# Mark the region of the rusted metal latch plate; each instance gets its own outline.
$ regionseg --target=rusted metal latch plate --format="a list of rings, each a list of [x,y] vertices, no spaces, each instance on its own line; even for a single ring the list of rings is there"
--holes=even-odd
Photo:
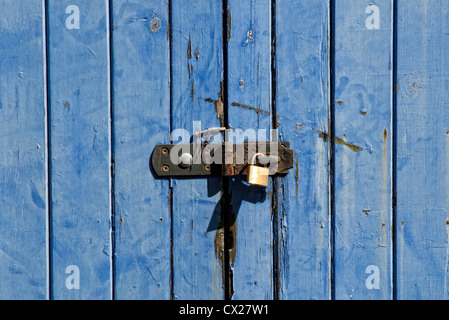
[[[204,176],[230,176],[247,175],[249,164],[248,157],[249,159],[257,153],[262,153],[265,157],[258,157],[257,165],[270,168],[270,175],[280,175],[287,174],[293,167],[293,151],[290,147],[290,142],[247,142],[240,144],[224,143],[216,144],[163,144],[157,145],[153,151],[151,158],[151,164],[156,174],[161,177]]]

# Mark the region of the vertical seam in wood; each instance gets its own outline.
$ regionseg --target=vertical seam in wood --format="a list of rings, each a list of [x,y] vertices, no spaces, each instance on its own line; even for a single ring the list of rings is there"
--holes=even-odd
[[[229,0],[223,0],[222,3],[223,8],[222,9],[222,33],[223,67],[223,72],[222,93],[222,97],[224,109],[223,108],[224,116],[224,124],[227,129],[229,126],[229,122],[228,99],[228,45],[228,32],[231,32],[228,29],[228,10],[230,10],[229,5]]]
[[[222,177],[222,187],[221,210],[221,218],[223,223],[224,233],[223,231],[224,239],[223,270],[224,300],[231,300],[234,293],[233,290],[233,276],[230,258],[230,246],[232,234],[231,231],[232,226],[231,222],[235,219],[231,219],[230,215],[233,214],[231,199],[232,199],[229,188],[229,177]],[[230,31],[228,28],[229,0],[222,0],[222,35],[223,79],[221,91],[222,91],[223,111],[224,113],[223,120],[225,128],[229,128],[228,90],[228,43]]]
[[[50,115],[49,108],[50,104],[49,95],[49,57],[48,28],[48,14],[47,2],[46,0],[42,0],[43,46],[43,64],[44,98],[44,110],[45,114],[44,118],[45,140],[45,174],[46,196],[46,250],[47,271],[46,290],[47,300],[52,300],[52,286],[51,277],[52,273],[51,234],[51,164],[50,131]]]
[[[171,133],[173,124],[172,125],[173,117],[173,107],[172,100],[173,102],[172,77],[172,52],[173,54],[172,46],[173,42],[172,27],[172,14],[171,1],[167,0],[167,14],[168,24],[167,37],[168,45],[169,73],[168,77],[169,95],[169,133]],[[169,273],[169,294],[170,300],[175,300],[174,291],[174,274],[173,251],[173,225],[174,227],[173,218],[173,190],[172,181],[170,178],[169,181],[168,195],[169,203],[170,242],[169,262],[170,260]]]
[[[109,107],[108,111],[109,113],[108,134],[109,138],[110,180],[109,186],[110,196],[110,224],[111,222],[110,245],[111,250],[110,259],[110,288],[111,300],[115,300],[115,261],[114,257],[115,249],[115,159],[114,136],[114,106],[113,77],[113,55],[112,51],[113,45],[112,33],[113,35],[112,21],[113,13],[112,4],[112,0],[106,0],[107,17],[106,21],[107,25],[107,49],[108,53],[107,57],[108,61],[108,103]]]
[[[327,169],[328,173],[327,179],[328,187],[328,201],[327,205],[328,215],[328,263],[327,267],[328,273],[328,281],[327,285],[328,291],[328,299],[332,299],[333,291],[332,281],[333,267],[333,225],[332,206],[333,200],[331,196],[332,192],[332,188],[331,187],[333,174],[331,165],[332,153],[333,152],[331,144],[329,144],[327,150],[327,155],[329,160]],[[333,64],[331,67],[331,57],[333,53],[332,49],[333,41],[331,41],[332,31],[332,17],[333,13],[331,0],[327,0],[327,33],[326,35],[328,56],[327,65],[327,93],[328,121],[329,131],[330,133],[330,129],[332,102],[333,98],[331,94],[332,70]]]
[[[279,189],[278,177],[272,177],[272,190],[271,209],[273,237],[273,250],[272,254],[273,260],[273,273],[272,277],[273,289],[273,300],[279,300],[280,278],[280,274],[279,255],[280,255],[278,222],[279,216],[279,209],[278,211],[279,199],[278,195]],[[276,109],[277,85],[276,60],[276,0],[271,0],[271,99],[272,129],[277,129],[277,113]],[[276,138],[277,141],[277,137],[271,137],[272,139]]]
[[[392,128],[392,154],[391,158],[392,164],[392,178],[391,176],[392,191],[391,195],[392,199],[391,203],[392,205],[391,217],[392,229],[392,274],[392,296],[393,300],[397,300],[397,228],[396,230],[397,222],[396,207],[397,185],[397,120],[397,93],[396,88],[398,79],[397,74],[397,51],[398,27],[398,1],[392,0],[393,19],[392,28],[392,79],[391,83],[392,87],[392,112],[391,116]]]
[[[229,193],[229,182],[227,177],[222,177],[222,186],[221,209],[221,217],[223,224],[224,231],[223,234],[224,238],[223,267],[223,274],[224,296],[224,300],[231,300],[233,293],[233,287],[232,274],[230,262],[230,244],[231,230],[230,219],[229,215],[233,213],[230,207],[230,203],[231,197]]]
[[[330,213],[329,217],[330,221],[330,279],[330,298],[335,301],[335,227],[336,229],[335,220],[335,165],[334,160],[335,142],[335,103],[334,105],[335,97],[335,0],[329,0],[329,62],[329,72],[330,76],[329,97],[330,101],[329,110],[329,188],[329,203]]]
[[[169,296],[170,300],[174,300],[175,299],[174,294],[174,285],[173,280],[174,282],[173,269],[173,189],[171,185],[171,178],[170,181],[170,185],[168,191],[169,210],[170,236],[170,251],[169,264],[170,262],[169,271],[169,291],[170,289]]]

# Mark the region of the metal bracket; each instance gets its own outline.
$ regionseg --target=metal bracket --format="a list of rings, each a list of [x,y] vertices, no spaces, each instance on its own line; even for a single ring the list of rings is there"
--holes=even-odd
[[[266,157],[258,157],[259,162],[258,165],[267,165],[270,169],[270,175],[280,175],[287,174],[293,167],[293,151],[290,147],[290,142],[246,142],[242,144],[234,144],[225,142],[217,144],[191,144],[187,145],[173,144],[163,144],[157,145],[153,151],[151,158],[151,164],[156,174],[160,177],[215,176],[230,176],[247,175],[249,165],[248,154],[263,153]]]

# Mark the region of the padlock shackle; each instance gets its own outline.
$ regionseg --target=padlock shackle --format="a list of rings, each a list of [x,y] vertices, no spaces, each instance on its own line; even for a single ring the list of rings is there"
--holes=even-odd
[[[262,153],[256,153],[251,159],[250,164],[253,165],[254,165],[255,160],[257,156],[266,156]]]

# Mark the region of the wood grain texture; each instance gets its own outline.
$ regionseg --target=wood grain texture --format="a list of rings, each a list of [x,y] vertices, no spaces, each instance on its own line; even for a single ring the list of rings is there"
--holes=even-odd
[[[329,142],[327,138],[329,130],[329,52],[329,1],[276,1],[276,107],[279,135],[281,140],[290,142],[295,155],[295,167],[287,176],[278,179],[277,199],[278,223],[277,236],[279,240],[279,299],[329,299],[331,294],[330,289],[330,223],[329,200]]]
[[[238,1],[230,0],[228,6],[227,20],[228,48],[227,52],[228,72],[227,76],[228,84],[228,117],[229,125],[235,135],[233,143],[241,143],[244,139],[250,141],[269,141],[271,125],[271,8],[270,1]],[[231,212],[226,213],[231,215],[230,222],[230,267],[232,271],[232,298],[236,300],[241,299],[271,299],[273,295],[273,261],[271,199],[271,178],[269,188],[249,186],[246,182],[246,177],[236,177],[229,181],[230,204]],[[267,130],[264,134],[259,134],[258,129]],[[249,129],[257,136],[251,137]]]
[[[106,1],[79,1],[79,28],[67,28],[67,23],[70,27],[77,25],[72,8],[66,9],[74,3],[70,1],[49,0],[47,4],[48,19],[49,65],[50,132],[51,220],[51,290],[53,299],[111,299],[111,252],[110,157],[109,121],[110,117],[108,63],[108,10]],[[77,283],[71,276],[75,275],[68,266],[76,266],[79,270],[79,288],[71,287]]]
[[[392,119],[392,1],[388,0],[365,2],[353,0],[343,0],[335,2],[335,54],[333,58],[335,62],[334,79],[335,89],[333,102],[335,117],[335,239],[334,294],[336,299],[390,299],[392,295],[392,254],[391,183]],[[378,9],[379,29],[368,29],[375,24],[373,20]],[[375,272],[371,268],[376,268],[376,278],[381,282],[373,287],[374,279],[366,280]]]
[[[447,194],[449,179],[448,175],[449,137],[448,133],[449,121],[447,106],[449,99],[447,88],[449,77],[448,42],[449,24],[447,17],[449,6],[448,1],[412,1],[403,2],[397,1],[397,66],[396,93],[397,107],[396,111],[397,141],[397,170],[396,174],[397,208],[396,228],[397,232],[396,269],[397,299],[448,299],[448,238],[449,198]]]
[[[223,106],[222,91],[223,69],[222,30],[222,5],[220,1],[192,0],[170,0],[172,41],[171,48],[171,114],[172,130],[183,129],[193,135],[196,131],[221,126],[223,119]],[[172,245],[173,265],[173,294],[175,299],[220,299],[224,298],[223,263],[224,251],[221,211],[221,178],[198,179],[172,179],[173,213],[172,225],[173,233]],[[194,121],[202,123],[194,129]]]
[[[115,228],[114,283],[116,299],[170,299],[170,238],[169,181],[156,179],[149,166],[151,154],[156,144],[168,142],[170,121],[168,11],[168,1],[160,1],[152,3],[145,1],[129,1],[116,0],[112,1],[113,43],[112,73],[113,77],[113,141],[115,176],[114,181],[115,217]]]
[[[47,195],[45,166],[46,160],[46,139],[44,91],[45,86],[44,75],[45,64],[43,34],[44,21],[42,3],[38,1],[22,1],[21,6],[13,2],[3,1],[0,5],[0,154],[0,248],[0,272],[2,276],[0,283],[0,299],[45,299],[47,295],[47,232],[46,201]]]

